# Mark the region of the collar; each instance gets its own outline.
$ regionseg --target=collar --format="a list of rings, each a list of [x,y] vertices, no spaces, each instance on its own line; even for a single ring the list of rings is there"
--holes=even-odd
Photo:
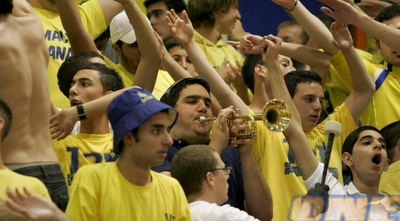
[[[379,200],[375,201],[372,201],[368,204],[375,205],[381,205],[384,209],[386,211],[391,211],[391,202],[389,198],[386,194],[380,193],[376,196],[380,195],[383,197]],[[351,182],[345,187],[347,187],[346,191],[348,195],[354,195],[354,197],[361,196],[366,197],[364,196],[368,196],[367,194],[363,194],[359,192],[359,191],[355,186],[353,182]]]

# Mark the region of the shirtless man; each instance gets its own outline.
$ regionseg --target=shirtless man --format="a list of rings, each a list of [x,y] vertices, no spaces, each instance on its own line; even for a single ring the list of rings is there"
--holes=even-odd
[[[26,0],[1,0],[0,5],[0,96],[9,106],[14,117],[9,135],[3,142],[1,149],[3,160],[5,165],[16,172],[37,177],[43,181],[49,190],[52,199],[61,209],[65,209],[68,199],[66,184],[59,166],[58,161],[52,146],[48,123],[50,118],[50,96],[46,73],[46,69],[49,57],[47,48],[43,38],[43,31],[41,22],[29,4]]]

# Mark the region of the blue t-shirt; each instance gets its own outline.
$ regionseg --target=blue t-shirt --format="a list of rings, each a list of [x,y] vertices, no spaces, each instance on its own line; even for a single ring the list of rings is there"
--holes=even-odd
[[[241,162],[239,154],[236,148],[231,146],[227,146],[221,154],[221,158],[223,162],[224,162],[226,166],[233,167],[228,180],[229,187],[228,192],[228,201],[225,203],[235,207],[244,210],[244,197],[243,178]],[[167,155],[162,165],[158,166],[152,168],[153,171],[159,172],[166,171],[170,171],[170,165],[175,154],[181,149],[189,145],[189,144],[182,140],[174,140],[174,144],[168,148]]]

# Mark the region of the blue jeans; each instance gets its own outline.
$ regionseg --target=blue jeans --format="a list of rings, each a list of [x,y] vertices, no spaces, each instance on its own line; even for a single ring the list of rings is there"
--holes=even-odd
[[[13,171],[25,175],[35,177],[39,179],[44,183],[48,190],[52,200],[62,211],[65,211],[69,200],[68,191],[65,179],[60,168],[59,164],[44,164],[42,165],[34,165],[17,169]]]

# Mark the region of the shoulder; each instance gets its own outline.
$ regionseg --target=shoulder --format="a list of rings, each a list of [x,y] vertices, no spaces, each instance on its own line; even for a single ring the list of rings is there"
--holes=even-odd
[[[107,174],[115,173],[115,169],[116,171],[117,169],[115,162],[108,162],[106,163],[100,163],[84,165],[85,166],[80,167],[76,174],[76,177],[80,176],[81,174],[85,174],[85,176],[89,175],[90,174],[95,175],[104,176]]]
[[[162,174],[157,172],[151,171],[150,172],[152,177],[154,181],[165,186],[176,186],[176,185],[180,186],[179,182],[174,178],[167,175]]]

